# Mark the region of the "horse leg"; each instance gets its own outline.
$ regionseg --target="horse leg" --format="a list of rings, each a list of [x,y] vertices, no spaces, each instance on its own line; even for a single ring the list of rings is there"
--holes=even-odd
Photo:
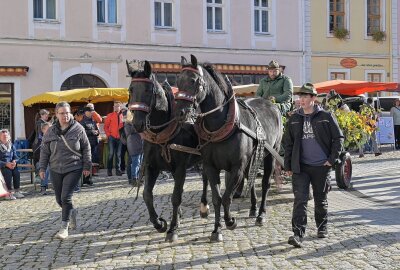
[[[207,218],[209,214],[209,207],[207,199],[207,195],[208,183],[207,177],[204,172],[203,170],[202,172],[203,191],[204,192],[202,192],[200,208],[200,214],[201,218]]]
[[[274,167],[274,160],[271,154],[268,154],[264,159],[264,174],[262,180],[262,197],[258,216],[256,219],[256,223],[254,223],[258,226],[263,226],[266,221],[266,204],[267,194],[270,187],[270,180]]]
[[[222,198],[222,204],[224,208],[224,218],[227,229],[233,230],[236,228],[237,224],[235,218],[231,216],[230,207],[232,202],[233,196],[233,194],[238,186],[240,185],[240,182],[243,178],[243,170],[239,169],[238,170],[232,169],[230,173],[229,178],[225,178],[225,183],[226,189]]]
[[[255,188],[255,184],[253,184],[250,190],[251,194],[251,209],[250,207],[249,217],[256,217],[257,205],[257,197]]]
[[[173,215],[172,216],[171,224],[166,236],[165,241],[173,242],[177,240],[178,239],[178,235],[176,231],[179,225],[179,217],[180,207],[182,200],[183,187],[184,185],[186,174],[186,169],[183,167],[178,169],[173,173],[174,181],[174,188],[172,196]]]
[[[211,242],[219,242],[223,241],[223,239],[221,229],[222,228],[221,221],[221,212],[220,214],[221,206],[221,202],[220,183],[219,171],[217,169],[213,168],[209,168],[206,172],[207,177],[210,182],[210,186],[212,191],[212,200],[214,208],[215,214],[215,218],[214,229],[212,233],[210,238]]]
[[[143,193],[143,198],[144,200],[149,213],[150,219],[154,227],[158,232],[162,233],[166,231],[167,229],[167,223],[164,219],[160,218],[158,218],[158,216],[155,210],[154,205],[153,191],[156,180],[159,174],[159,170],[154,169],[147,166],[145,170],[146,174],[145,179],[145,183]]]

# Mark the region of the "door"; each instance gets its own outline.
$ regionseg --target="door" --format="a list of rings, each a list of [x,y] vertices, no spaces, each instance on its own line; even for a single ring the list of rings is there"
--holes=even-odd
[[[8,129],[10,132],[11,137],[14,142],[14,140],[14,107],[12,106],[13,102],[13,86],[15,86],[11,83],[0,83],[0,129]]]

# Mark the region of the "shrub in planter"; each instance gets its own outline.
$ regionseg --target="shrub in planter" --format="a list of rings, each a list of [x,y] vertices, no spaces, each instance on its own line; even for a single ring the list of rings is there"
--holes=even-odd
[[[344,40],[348,37],[349,33],[349,31],[345,28],[334,28],[333,33],[333,35],[334,37],[339,39],[340,40]]]
[[[377,30],[379,31],[374,31],[372,34],[372,39],[377,42],[382,42],[384,41],[386,37],[386,33],[383,31]]]

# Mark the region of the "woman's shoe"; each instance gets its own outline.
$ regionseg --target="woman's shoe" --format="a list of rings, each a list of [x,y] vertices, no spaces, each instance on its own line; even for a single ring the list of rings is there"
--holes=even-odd
[[[69,223],[64,221],[63,221],[60,229],[56,235],[56,238],[58,238],[62,240],[66,239],[68,236],[69,235],[68,232]]]

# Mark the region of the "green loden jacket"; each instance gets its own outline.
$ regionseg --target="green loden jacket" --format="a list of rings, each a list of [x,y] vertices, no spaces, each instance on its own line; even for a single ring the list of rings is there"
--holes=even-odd
[[[261,79],[256,94],[256,96],[262,97],[267,99],[272,96],[275,97],[276,103],[280,103],[283,110],[285,112],[289,111],[291,106],[291,101],[293,93],[293,84],[291,79],[285,75],[281,74],[274,80],[272,80],[268,77]]]

